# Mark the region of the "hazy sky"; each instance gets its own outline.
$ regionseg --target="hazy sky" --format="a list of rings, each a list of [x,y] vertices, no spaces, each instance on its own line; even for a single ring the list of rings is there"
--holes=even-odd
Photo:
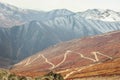
[[[30,9],[41,10],[48,11],[54,9],[61,9],[65,8],[70,10],[72,11],[76,11],[74,12],[78,11],[82,11],[83,10],[96,8],[101,9],[111,9],[117,11],[119,11],[120,13],[120,0],[0,0],[2,2],[8,3],[22,8],[26,8]]]

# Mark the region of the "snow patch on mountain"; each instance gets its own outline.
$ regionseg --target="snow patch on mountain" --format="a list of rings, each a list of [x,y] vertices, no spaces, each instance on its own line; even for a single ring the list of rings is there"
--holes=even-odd
[[[120,12],[116,12],[112,10],[106,9],[107,10],[97,9],[89,9],[84,12],[82,12],[78,13],[78,14],[87,19],[96,20],[107,21],[111,22],[116,21],[120,21]]]

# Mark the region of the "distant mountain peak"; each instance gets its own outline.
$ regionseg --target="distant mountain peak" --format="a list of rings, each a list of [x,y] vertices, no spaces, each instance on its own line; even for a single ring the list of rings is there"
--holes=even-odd
[[[96,20],[107,21],[112,22],[116,21],[120,21],[120,13],[109,9],[104,9],[106,10],[102,9],[89,9],[85,11],[80,13],[81,16],[87,19]]]

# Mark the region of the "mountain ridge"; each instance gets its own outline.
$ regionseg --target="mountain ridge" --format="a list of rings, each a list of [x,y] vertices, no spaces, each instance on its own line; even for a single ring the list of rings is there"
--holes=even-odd
[[[0,3],[0,7],[1,5],[0,9],[1,15],[0,13],[1,20],[0,27],[11,27],[13,26],[25,24],[27,22],[35,20],[40,21],[44,21],[52,19],[56,17],[65,16],[70,16],[68,15],[76,14],[86,19],[97,20],[111,22],[120,21],[120,12],[116,12],[112,10],[107,10],[93,9],[89,10],[91,9],[89,9],[83,12],[78,12],[76,13],[66,9],[57,9],[46,12],[44,11],[37,11],[33,10],[25,9],[18,8],[14,6],[8,4]]]
[[[25,23],[33,20],[37,20],[40,21],[44,19],[45,20],[51,19],[57,16],[62,16],[66,15],[73,14],[71,11],[63,9],[46,12],[42,11],[31,10],[29,9],[24,9],[18,8],[14,6],[8,4],[0,3],[0,7],[1,5],[0,9],[1,15],[0,14],[1,19],[0,22],[1,20],[0,27],[12,27],[13,26],[25,24]],[[52,16],[53,15],[55,16]]]

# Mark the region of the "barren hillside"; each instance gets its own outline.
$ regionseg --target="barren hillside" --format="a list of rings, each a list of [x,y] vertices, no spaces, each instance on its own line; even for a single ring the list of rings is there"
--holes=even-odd
[[[74,78],[85,77],[101,75],[105,76],[107,75],[111,75],[120,74],[120,64],[119,66],[120,61],[119,56],[120,58],[120,31],[114,31],[116,32],[111,32],[109,33],[96,36],[86,37],[87,38],[78,39],[62,43],[55,45],[49,48],[30,57],[29,57],[15,65],[13,67],[11,70],[13,72],[19,75],[36,76],[42,75],[52,70],[53,71],[58,73],[62,73],[65,79]]]

